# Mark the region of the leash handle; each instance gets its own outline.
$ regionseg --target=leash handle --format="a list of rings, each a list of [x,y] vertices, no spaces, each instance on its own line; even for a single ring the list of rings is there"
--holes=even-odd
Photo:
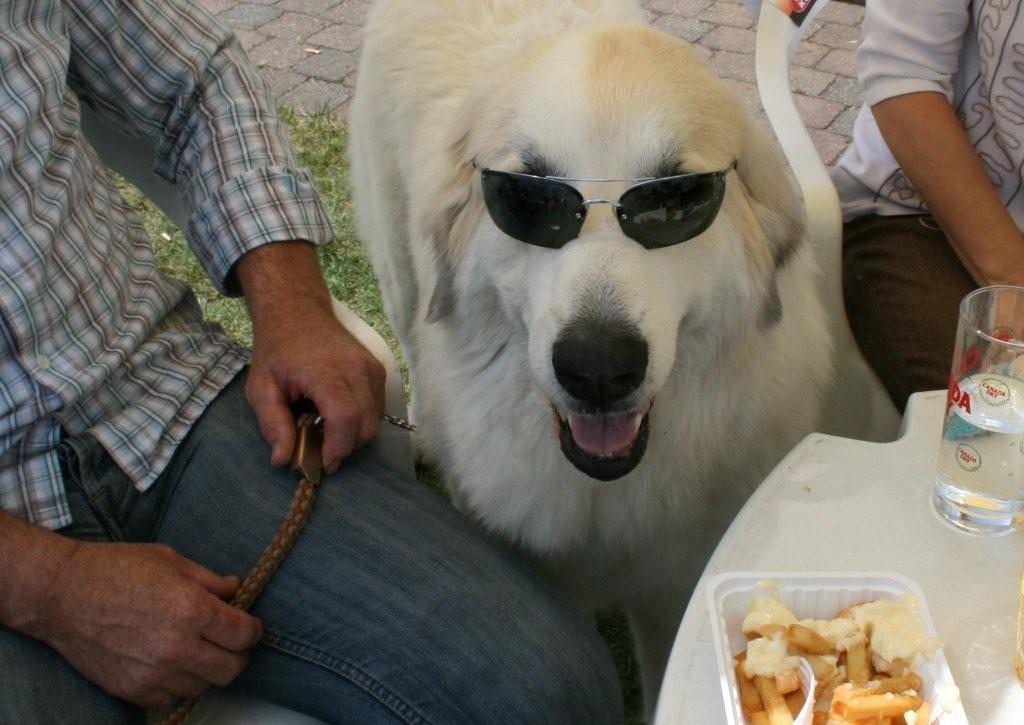
[[[296,408],[297,439],[292,455],[290,467],[298,481],[308,481],[316,486],[320,485],[322,478],[322,468],[323,420],[309,400],[303,400]]]

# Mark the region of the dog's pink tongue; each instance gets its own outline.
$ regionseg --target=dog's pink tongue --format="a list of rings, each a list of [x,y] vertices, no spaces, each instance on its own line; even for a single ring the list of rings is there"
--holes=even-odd
[[[568,420],[574,441],[582,449],[590,454],[607,456],[627,452],[635,440],[643,417],[640,413],[630,412],[610,415],[570,415]]]

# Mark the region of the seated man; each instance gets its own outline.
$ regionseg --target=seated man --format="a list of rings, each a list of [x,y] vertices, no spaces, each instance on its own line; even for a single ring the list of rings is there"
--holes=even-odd
[[[375,436],[382,410],[383,368],[335,321],[313,249],[332,234],[311,179],[296,166],[267,89],[234,39],[194,2],[161,0],[23,0],[4,4],[0,19],[0,688],[0,723],[141,721],[142,710],[226,684],[328,721],[537,722],[610,722],[622,717],[611,657],[588,621],[544,590],[528,570],[483,540],[444,501],[358,448]],[[124,203],[79,130],[79,103],[89,103],[116,127],[158,139],[157,172],[180,187],[190,211],[187,238],[207,271],[222,291],[244,293],[254,323],[253,357],[203,320],[188,286],[161,273],[139,220]],[[302,397],[312,399],[326,419],[324,453],[327,475],[310,523],[268,589],[247,614],[225,603],[274,535],[294,493],[295,481],[281,466],[289,460],[296,434],[289,405]]]

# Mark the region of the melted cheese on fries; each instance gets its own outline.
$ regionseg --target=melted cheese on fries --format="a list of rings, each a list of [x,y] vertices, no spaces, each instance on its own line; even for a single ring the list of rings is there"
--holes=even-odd
[[[747,655],[743,665],[744,671],[748,677],[760,676],[773,677],[799,667],[799,657],[788,655],[788,643],[783,633],[778,633],[770,638],[762,637],[747,642]]]
[[[866,636],[860,626],[852,619],[845,617],[840,617],[829,620],[820,620],[812,619],[800,620],[800,624],[812,630],[832,643],[836,651],[843,652],[860,642],[865,641]]]
[[[851,616],[861,630],[868,634],[873,662],[876,669],[883,672],[892,672],[894,663],[898,661],[911,666],[919,654],[929,654],[942,645],[938,639],[927,634],[914,597],[910,595],[904,595],[897,601],[881,599],[851,608]]]
[[[834,619],[807,619],[799,621],[780,599],[778,587],[771,582],[761,582],[758,594],[751,599],[741,627],[748,639],[746,650],[737,654],[734,663],[741,705],[749,723],[791,723],[808,703],[813,703],[813,722],[834,725],[859,725],[870,722],[931,723],[933,706],[919,694],[923,685],[920,675],[911,669],[919,655],[931,655],[942,643],[927,633],[915,598],[907,594],[896,600],[881,599],[842,609]],[[806,674],[800,675],[801,658],[806,659]],[[806,691],[810,682],[814,683],[813,691]]]
[[[769,624],[775,624],[785,627],[798,621],[791,611],[776,597],[769,595],[762,595],[753,598],[748,604],[748,612],[742,623],[742,631],[746,634],[754,633],[762,627]]]

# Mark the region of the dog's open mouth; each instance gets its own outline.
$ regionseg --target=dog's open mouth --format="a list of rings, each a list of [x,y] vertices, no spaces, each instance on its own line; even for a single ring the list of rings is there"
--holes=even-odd
[[[637,410],[599,415],[586,415],[574,413],[563,414],[552,406],[558,425],[560,445],[564,455],[577,469],[591,477],[603,481],[614,480],[629,473],[639,463],[645,452],[648,436],[650,406],[645,411]]]

